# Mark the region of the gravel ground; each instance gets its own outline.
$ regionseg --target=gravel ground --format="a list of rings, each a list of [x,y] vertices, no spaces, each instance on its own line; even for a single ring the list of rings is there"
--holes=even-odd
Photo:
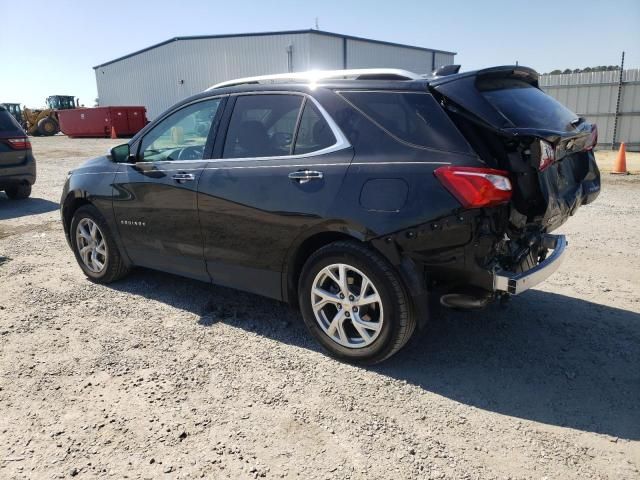
[[[88,156],[99,154],[118,142],[111,140],[72,140],[59,136],[33,140],[40,175],[30,200],[13,203],[0,196],[0,478],[302,478],[306,479],[519,478],[640,478],[640,179],[605,175],[603,193],[594,205],[582,208],[562,229],[570,241],[569,259],[549,281],[508,303],[474,313],[439,312],[427,331],[389,361],[374,368],[359,368],[336,362],[322,354],[304,330],[299,314],[278,302],[161,273],[142,270],[109,287],[86,281],[64,239],[57,204],[66,172]]]

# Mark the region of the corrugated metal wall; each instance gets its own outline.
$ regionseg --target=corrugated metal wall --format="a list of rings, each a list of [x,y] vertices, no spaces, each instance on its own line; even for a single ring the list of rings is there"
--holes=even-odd
[[[347,68],[368,68],[383,67],[400,68],[419,73],[430,73],[432,69],[433,56],[434,52],[362,41],[358,40],[347,39]]]
[[[152,119],[178,101],[201,91],[218,82],[240,77],[314,69],[340,69],[344,67],[345,39],[336,35],[306,32],[300,33],[181,39],[154,47],[96,68],[95,73],[100,104],[107,106],[130,105],[142,105],[146,107],[148,118]],[[402,68],[421,73],[431,72],[433,63],[437,66],[453,63],[453,55],[433,51],[346,38],[347,68],[366,68],[381,67]],[[287,50],[292,45],[292,58],[290,63]]]
[[[596,72],[540,76],[540,86],[549,94],[581,116],[598,125],[599,143],[601,147],[611,146],[613,141],[616,105],[619,86],[619,71],[610,71],[606,72]],[[630,150],[640,150],[640,70],[624,70],[615,144],[625,142]]]
[[[342,69],[344,65],[343,50],[343,39],[341,38],[316,34],[310,34],[310,53],[308,69],[325,70]],[[298,68],[294,64],[294,71],[303,71],[307,69],[305,66]]]
[[[178,101],[203,90],[216,83],[233,78],[284,72],[288,71],[288,59],[287,48],[293,46],[293,70],[305,70],[309,68],[310,37],[305,34],[199,39],[186,39],[159,46],[95,69],[98,93],[101,105],[144,105],[147,109],[147,114],[150,120]]]
[[[152,118],[180,98],[177,84],[175,63],[166,60],[176,57],[176,41],[145,52],[99,68],[95,70],[98,94],[101,105],[110,106],[133,105],[144,105],[147,109],[147,117]]]
[[[441,52],[435,52],[434,70],[442,66],[446,65],[450,65],[454,63],[454,55],[452,54]]]

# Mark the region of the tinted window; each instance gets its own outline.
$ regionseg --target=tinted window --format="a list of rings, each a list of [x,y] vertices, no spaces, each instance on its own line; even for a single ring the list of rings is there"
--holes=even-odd
[[[0,109],[0,132],[20,132],[21,128],[10,113],[4,109]]]
[[[375,122],[390,133],[402,141],[419,146],[449,150],[457,148],[464,150],[468,149],[467,143],[432,96],[426,93],[390,92],[340,92],[343,96]]]
[[[322,115],[312,101],[306,101],[304,109],[297,134],[294,154],[303,154],[323,149],[332,146],[336,141],[335,137],[331,129]]]
[[[140,149],[140,161],[189,160],[196,160],[203,159],[207,138],[220,104],[221,99],[213,99],[187,106],[171,114],[156,125],[143,139]]]
[[[524,81],[515,79],[491,79],[486,81],[478,83],[478,87],[482,92],[485,98],[515,126],[523,128],[541,128],[560,131],[573,130],[572,123],[579,117],[553,98]]]
[[[223,154],[223,158],[246,158],[291,155],[292,145],[297,120],[303,97],[296,95],[287,95],[267,94],[258,95],[241,96],[237,98],[228,129]]]

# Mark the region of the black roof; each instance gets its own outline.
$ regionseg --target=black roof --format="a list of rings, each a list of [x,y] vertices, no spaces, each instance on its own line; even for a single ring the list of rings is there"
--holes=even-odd
[[[457,52],[448,51],[398,43],[372,39],[362,37],[340,34],[326,31],[310,29],[299,30],[277,31],[246,33],[211,35],[185,36],[174,37],[165,41],[150,46],[93,67],[95,69],[108,65],[170,43],[183,40],[193,40],[223,38],[243,37],[264,36],[294,34],[316,34],[340,38],[344,39],[357,40],[384,45],[393,46],[417,50],[455,55]]]

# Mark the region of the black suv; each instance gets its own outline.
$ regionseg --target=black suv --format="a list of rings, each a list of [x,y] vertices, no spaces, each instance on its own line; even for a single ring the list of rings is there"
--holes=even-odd
[[[539,89],[535,70],[509,66],[423,78],[409,72],[391,70],[320,72],[250,78],[215,86],[172,107],[125,144],[76,168],[65,184],[61,202],[65,233],[81,268],[90,279],[104,284],[119,279],[135,264],[260,294],[299,305],[308,329],[328,351],[339,358],[360,363],[377,363],[397,352],[428,319],[430,299],[453,308],[479,308],[494,299],[520,293],[540,282],[557,269],[565,251],[565,237],[550,234],[582,205],[594,201],[601,187],[593,152],[597,130]]]
[[[9,199],[25,199],[31,195],[31,187],[36,181],[36,163],[31,148],[31,144],[25,132],[5,106],[0,105],[0,190],[4,190]]]

